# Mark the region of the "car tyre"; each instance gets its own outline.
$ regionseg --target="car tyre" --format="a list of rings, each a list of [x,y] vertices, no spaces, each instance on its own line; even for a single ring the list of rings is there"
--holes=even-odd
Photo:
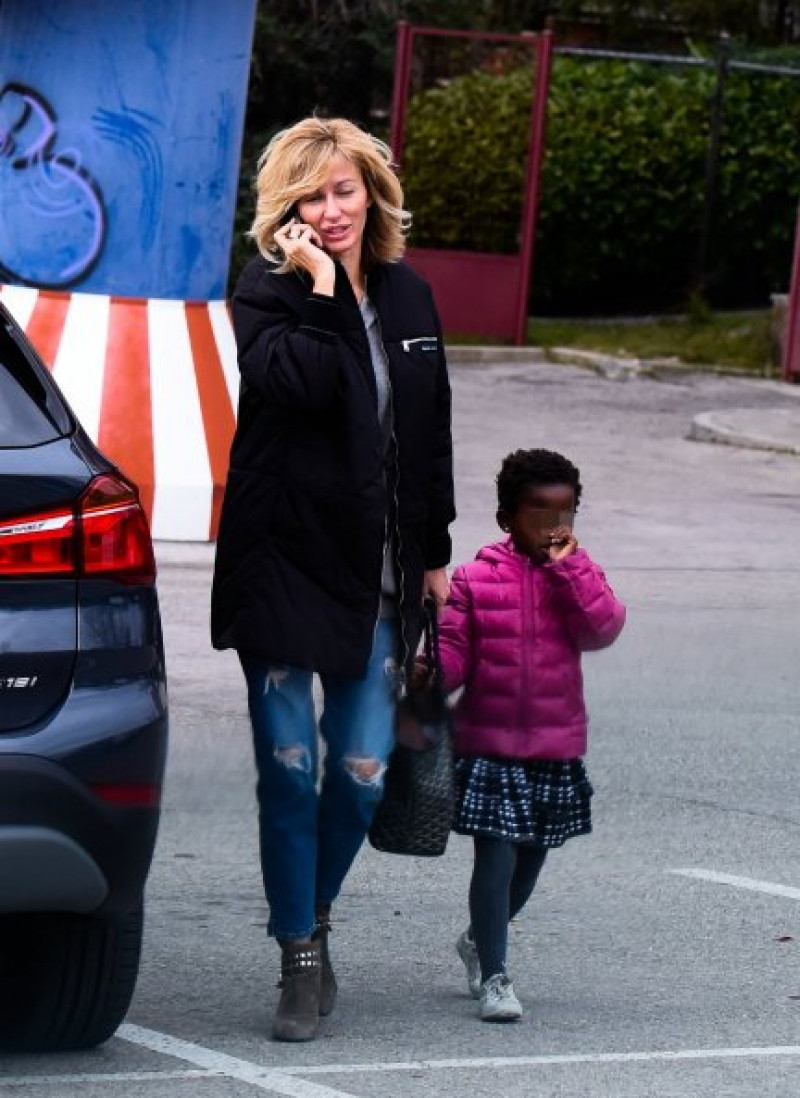
[[[112,1036],[128,1010],[138,975],[143,926],[143,908],[141,904],[130,912],[99,915],[49,914],[0,916],[0,1048],[6,1051],[33,1052],[78,1050],[93,1047]]]

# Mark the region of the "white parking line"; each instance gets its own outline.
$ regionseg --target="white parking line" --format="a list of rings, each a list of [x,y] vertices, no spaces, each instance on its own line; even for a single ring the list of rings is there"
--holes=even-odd
[[[120,1038],[162,1054],[206,1066],[199,1070],[178,1070],[71,1074],[44,1076],[0,1076],[0,1089],[10,1086],[43,1086],[70,1083],[161,1082],[165,1080],[236,1078],[260,1089],[294,1098],[353,1098],[350,1094],[298,1078],[302,1075],[327,1074],[357,1074],[451,1070],[504,1069],[590,1064],[699,1061],[738,1059],[800,1058],[800,1046],[779,1046],[669,1050],[611,1053],[546,1054],[516,1057],[495,1057],[293,1066],[274,1069],[236,1058],[149,1029],[127,1024],[117,1032]]]
[[[556,1065],[671,1061],[787,1057],[800,1057],[800,1045],[733,1048],[664,1050],[621,1053],[545,1054],[529,1056],[427,1060],[404,1062],[322,1065],[280,1069],[285,1074],[337,1074],[431,1070],[477,1069],[488,1068],[493,1069]]]
[[[787,898],[800,900],[800,888],[792,887],[759,880],[716,872],[699,868],[683,868],[666,871],[672,874],[710,882]]]
[[[297,1076],[320,1074],[357,1074],[451,1070],[506,1069],[567,1065],[660,1062],[703,1061],[734,1059],[800,1058],[800,1046],[778,1046],[664,1050],[611,1053],[546,1054],[516,1057],[495,1057],[293,1066],[274,1069],[236,1058],[154,1031],[131,1025],[123,1025],[117,1035],[123,1039],[169,1056],[208,1066],[204,1070],[150,1071],[42,1076],[0,1076],[0,1087],[57,1085],[67,1083],[160,1082],[164,1080],[235,1078],[261,1089],[295,1098],[353,1098],[345,1092],[303,1080]]]
[[[608,1053],[545,1054],[517,1057],[470,1058],[293,1066],[272,1069],[207,1049],[201,1046],[141,1027],[125,1024],[118,1030],[118,1036],[151,1049],[269,1089],[277,1089],[272,1085],[278,1081],[284,1088],[304,1082],[295,1076],[315,1074],[345,1074],[404,1071],[497,1068],[574,1064],[791,1057],[800,1057],[800,1045],[666,1050]],[[341,1096],[342,1092],[305,1083],[309,1090],[278,1089],[278,1093],[314,1098]]]
[[[213,1072],[246,1082],[259,1089],[293,1098],[355,1098],[344,1092],[298,1078],[294,1078],[282,1069],[278,1070],[234,1057],[155,1031],[132,1024],[123,1024],[116,1033],[118,1037],[156,1052],[182,1060]]]

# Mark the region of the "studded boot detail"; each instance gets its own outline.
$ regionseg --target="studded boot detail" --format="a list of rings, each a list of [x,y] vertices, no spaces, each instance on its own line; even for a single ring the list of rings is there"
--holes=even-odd
[[[327,1016],[333,1011],[335,1005],[337,993],[337,983],[330,959],[328,937],[331,931],[330,907],[318,909],[316,913],[317,921],[317,928],[313,936],[313,940],[319,943],[321,963],[320,998],[319,1011],[320,1015]]]
[[[320,990],[321,962],[319,941],[305,942],[281,941],[281,983],[282,993],[273,1022],[272,1037],[280,1041],[310,1041],[316,1037],[320,1011]]]

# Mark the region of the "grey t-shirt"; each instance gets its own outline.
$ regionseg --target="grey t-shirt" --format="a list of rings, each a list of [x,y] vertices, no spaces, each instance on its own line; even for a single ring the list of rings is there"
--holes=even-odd
[[[365,294],[360,303],[360,308],[365,326],[376,384],[378,403],[377,411],[387,445],[391,437],[392,423],[391,391],[388,362],[381,338],[379,322],[377,312],[368,297]]]
[[[389,446],[392,434],[392,407],[388,360],[382,343],[377,312],[365,294],[360,303],[360,308],[368,339],[377,392],[377,414],[383,431],[385,447]],[[393,558],[393,548],[391,539],[387,538],[384,557],[381,589],[383,594],[382,603],[382,616],[389,616],[394,613],[394,601],[397,591],[397,586]]]

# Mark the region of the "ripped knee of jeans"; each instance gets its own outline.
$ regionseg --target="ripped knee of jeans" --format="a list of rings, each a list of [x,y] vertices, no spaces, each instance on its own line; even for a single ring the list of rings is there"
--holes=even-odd
[[[310,774],[312,770],[312,760],[310,750],[305,746],[301,745],[283,746],[276,747],[274,753],[275,760],[287,769],[305,774]]]
[[[373,757],[348,756],[342,761],[345,770],[357,785],[369,787],[379,787],[386,769],[386,764]]]

